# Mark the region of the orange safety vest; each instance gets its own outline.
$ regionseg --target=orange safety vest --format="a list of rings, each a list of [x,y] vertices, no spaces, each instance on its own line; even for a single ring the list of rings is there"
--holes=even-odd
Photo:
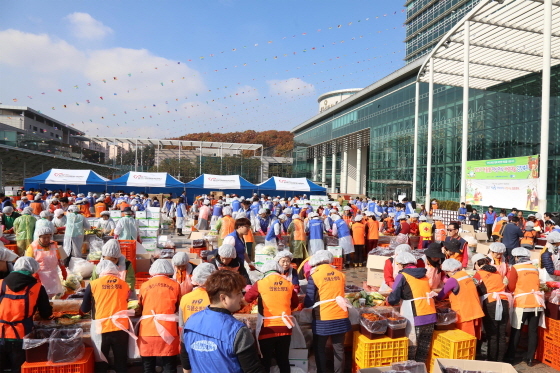
[[[392,218],[390,217],[389,217],[385,219],[386,224],[386,228],[387,226],[386,232],[391,234],[395,232],[394,226],[394,222]]]
[[[111,202],[111,198],[112,197],[109,196],[105,197],[104,202],[107,206],[108,205],[111,204],[112,200]]]
[[[91,217],[91,216],[89,208],[89,204],[87,203],[85,204],[80,204],[79,207],[80,211],[85,218]]]
[[[33,215],[39,215],[43,210],[43,203],[41,202],[34,202],[34,201],[30,203],[30,207],[31,207]]]
[[[359,222],[354,222],[351,226],[352,236],[354,245],[364,245],[365,243],[365,226],[363,223]]]
[[[463,258],[463,254],[461,253],[453,253],[446,259],[454,259],[462,263]]]
[[[123,211],[126,207],[130,207],[131,206],[127,203],[123,201],[124,202],[121,202],[118,206],[121,211]]]
[[[451,309],[455,311],[457,315],[457,322],[465,322],[484,317],[484,313],[480,305],[480,301],[474,281],[466,272],[461,270],[455,273],[452,277],[456,279],[459,284],[459,291],[456,296],[452,291],[449,296],[451,305]]]
[[[311,276],[317,288],[316,298],[315,301],[329,300],[333,300],[338,296],[344,297],[345,291],[345,275],[340,271],[327,264],[317,266],[315,271]],[[313,309],[315,319],[323,321],[343,319],[348,318],[348,312],[343,310],[337,303],[336,300],[319,305]]]
[[[535,240],[537,236],[537,232],[535,231],[525,231],[524,234],[523,238],[521,238],[520,243],[522,245],[524,244],[533,246],[535,244]]]
[[[417,223],[415,222],[411,222],[409,223],[410,227],[410,234],[414,236],[418,236],[419,234],[419,227]]]
[[[26,194],[27,199],[31,202],[33,202],[34,198],[34,195],[30,192]]]
[[[481,279],[481,282],[484,283],[488,295],[487,302],[490,303],[495,302],[496,298],[492,294],[494,293],[505,292],[505,285],[503,282],[503,276],[498,272],[490,272],[482,270],[477,272]],[[507,300],[507,295],[500,295],[501,299]]]
[[[344,221],[345,221],[347,225],[349,225],[352,223],[352,219],[353,217],[352,216],[344,215],[342,216],[344,217],[342,217]]]
[[[414,307],[416,313],[415,316],[421,316],[428,315],[436,313],[435,302],[434,300],[425,299],[432,290],[430,287],[428,278],[424,277],[420,279],[403,272],[401,272],[407,281],[409,285],[412,292]]]
[[[120,311],[126,311],[128,304],[128,296],[130,289],[127,283],[118,277],[111,275],[107,275],[90,282],[91,291],[95,302],[95,313],[93,316],[94,319],[102,319],[110,317]],[[102,329],[101,333],[105,333],[122,330],[114,325],[112,319],[101,321]],[[120,318],[115,321],[121,325],[125,329],[129,329],[129,322],[128,318]]]
[[[259,291],[258,304],[259,313],[265,318],[263,321],[263,327],[285,326],[282,318],[266,319],[268,317],[282,316],[284,312],[287,316],[291,315],[291,299],[293,291],[293,284],[281,275],[277,274],[272,274],[258,281],[258,287]]]
[[[0,321],[0,338],[13,339],[18,339],[22,340],[26,334],[30,332],[33,328],[33,316],[36,311],[39,294],[42,285],[38,282],[23,289],[17,292],[12,291],[6,284],[5,280],[0,280]]]
[[[141,286],[139,299],[142,306],[142,316],[157,314],[172,315],[176,313],[176,307],[180,297],[180,288],[179,283],[164,275],[159,275],[150,279]],[[140,320],[139,336],[148,337],[161,336],[158,332],[153,318]],[[159,323],[165,327],[172,336],[178,336],[177,322],[160,320]]]
[[[305,241],[306,239],[305,231],[304,226],[304,222],[300,219],[294,219],[293,221],[294,227],[295,229],[293,234],[294,240],[301,241]]]
[[[255,241],[254,236],[251,228],[250,230],[249,228],[248,232],[244,237],[246,243],[254,243]]]
[[[183,322],[186,323],[190,316],[195,313],[201,311],[211,304],[207,293],[204,287],[196,287],[193,291],[189,293],[184,295],[181,299],[180,304],[180,308],[182,312]]]
[[[379,221],[375,220],[368,219],[367,224],[368,231],[367,232],[367,239],[370,240],[374,240],[379,239]]]
[[[495,226],[494,231],[493,229],[492,235],[496,235],[497,236],[502,237],[501,233],[503,225],[507,224],[508,220],[504,218],[496,223]]]
[[[235,221],[231,216],[227,215],[222,218],[221,229],[220,238],[224,238],[228,235],[234,231]]]
[[[95,206],[95,217],[100,218],[101,216],[101,212],[106,211],[107,211],[107,207],[106,207],[105,203],[97,203]]]
[[[446,234],[445,229],[445,225],[440,221],[436,221],[435,224],[435,230],[436,228],[435,235],[435,240],[437,241],[441,241],[441,242],[445,241]]]
[[[538,269],[534,267],[531,263],[514,264],[513,267],[518,273],[518,277],[514,293],[514,307],[523,308],[531,308],[542,307],[537,301],[534,294],[527,294],[533,291],[539,291],[539,286],[540,286]],[[521,294],[525,294],[527,295],[519,295]]]

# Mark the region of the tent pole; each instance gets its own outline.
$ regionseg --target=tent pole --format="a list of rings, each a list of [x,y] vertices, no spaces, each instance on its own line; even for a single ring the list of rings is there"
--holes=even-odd
[[[136,138],[135,154],[135,172],[137,171],[138,163],[138,141]]]
[[[202,174],[202,141],[200,144],[200,152],[199,169],[199,174]]]
[[[263,159],[264,147],[265,146],[261,145],[261,169],[260,182],[262,183],[264,181],[263,178]]]
[[[181,143],[179,140],[179,167],[178,178],[180,181],[181,175]]]

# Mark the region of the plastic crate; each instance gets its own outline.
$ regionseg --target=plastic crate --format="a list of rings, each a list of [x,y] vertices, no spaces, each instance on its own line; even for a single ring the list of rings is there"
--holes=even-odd
[[[332,264],[336,269],[341,270],[343,269],[343,258],[333,258],[333,260]]]
[[[136,245],[137,241],[135,240],[119,240],[119,244],[120,246],[121,252],[125,257],[127,259],[132,263],[134,270],[136,270]]]
[[[391,339],[387,337],[371,340],[359,332],[354,332],[354,349],[353,354],[355,363],[362,368],[389,366],[394,363],[408,360],[408,338]]]
[[[551,336],[551,339],[558,341],[557,344],[560,345],[560,320],[556,320],[548,317],[547,316],[545,320],[546,324],[546,328],[544,331],[544,335],[547,336]]]
[[[432,342],[432,352],[440,358],[455,359],[465,359],[472,360],[475,358],[476,350],[476,343],[477,339],[473,336],[461,330],[448,330],[444,331],[434,331]]]
[[[24,363],[21,368],[21,373],[94,373],[94,356],[92,348],[86,348],[83,358],[77,361],[71,363],[49,364],[43,362],[41,363]]]
[[[202,251],[207,250],[207,248],[205,247],[201,248],[197,248],[191,247],[190,249],[190,253],[192,253],[197,254],[200,258],[201,256]]]
[[[18,251],[17,244],[5,244],[4,247],[9,250],[19,255]]]
[[[543,342],[544,347],[543,350],[543,355],[542,362],[547,365],[555,369],[556,370],[560,370],[560,346],[557,345],[546,339]]]
[[[149,272],[139,272],[135,274],[136,279],[135,284],[135,289],[140,289],[141,285],[149,280],[151,276],[150,276]]]

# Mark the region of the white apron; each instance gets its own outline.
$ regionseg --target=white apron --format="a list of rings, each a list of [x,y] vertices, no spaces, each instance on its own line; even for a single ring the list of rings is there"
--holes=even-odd
[[[159,336],[163,339],[166,344],[171,345],[176,337],[171,334],[159,321],[179,322],[179,318],[177,314],[157,314],[151,309],[151,315],[142,315],[135,327],[135,332],[138,333],[138,329],[142,320],[153,318],[154,323]]]
[[[533,308],[536,315],[540,311],[542,311],[539,320],[539,326],[542,328],[546,328],[545,315],[544,308],[546,307],[544,297],[544,292],[540,291],[534,291],[518,294],[513,297],[514,299],[522,296],[529,295],[533,294],[540,307]],[[522,308],[516,307],[514,310],[511,321],[511,326],[516,329],[521,329],[523,324],[522,322],[523,312],[529,312],[526,308]]]
[[[414,317],[412,309],[412,301],[426,299],[429,305],[432,298],[438,295],[434,292],[429,292],[431,293],[426,293],[426,297],[422,297],[416,298],[409,300],[402,300],[400,312],[402,316],[408,320],[406,328],[405,333],[409,340],[409,346],[416,346],[417,344],[415,326]]]
[[[511,293],[505,292],[494,292],[492,293],[488,293],[481,297],[480,296],[481,304],[491,295],[496,299],[496,307],[495,311],[494,320],[499,321],[503,320],[502,319],[503,307],[500,295],[506,295],[509,307],[509,314],[511,319],[513,308],[513,297]]]
[[[129,358],[139,358],[139,352],[136,341],[138,338],[134,333],[134,329],[129,316],[134,316],[135,310],[122,310],[109,317],[101,319],[96,319],[91,321],[91,326],[90,333],[95,355],[95,360],[98,362],[108,362],[107,359],[101,351],[102,335],[102,322],[110,319],[115,326],[129,334],[129,339],[128,354]],[[129,323],[129,328],[125,329],[121,324],[116,321],[120,318],[127,318]]]
[[[39,278],[47,293],[50,297],[63,292],[63,287],[58,272],[58,265],[59,263],[57,255],[57,248],[52,250],[35,250],[34,255],[36,260],[40,266],[38,273]]]
[[[258,314],[255,334],[257,343],[258,351],[262,358],[262,354],[260,348],[259,337],[264,321],[264,320],[268,320],[281,318],[286,327],[293,329],[291,339],[290,345],[290,349],[302,349],[306,348],[305,339],[297,321],[294,316],[290,315],[286,315],[284,311],[281,316],[275,316],[265,317],[260,314]]]

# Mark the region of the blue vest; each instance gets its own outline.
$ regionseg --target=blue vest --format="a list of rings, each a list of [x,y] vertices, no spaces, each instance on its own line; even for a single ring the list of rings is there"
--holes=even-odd
[[[160,204],[158,200],[153,200],[152,205],[152,207],[160,207]]]
[[[89,197],[87,197],[88,203],[91,205],[89,206],[94,206],[95,204],[95,200],[93,196]]]
[[[237,200],[233,200],[231,203],[232,211],[238,211],[241,207],[241,203]]]
[[[278,215],[282,214],[282,206],[278,204],[278,205],[272,207],[274,208],[270,211],[276,216],[280,216]]]
[[[223,207],[221,206],[217,206],[215,205],[213,209],[213,211],[212,215],[215,216],[220,216],[222,215],[222,211]]]
[[[235,339],[240,329],[245,325],[230,315],[224,313],[213,311],[207,308],[202,311],[193,314],[188,320],[184,328],[184,340],[185,348],[188,354],[191,366],[193,372],[202,373],[213,373],[220,372],[243,373],[234,350],[234,345]]]
[[[239,238],[236,231],[234,231],[228,235],[234,237],[235,241],[235,247],[237,256],[242,266],[244,263],[244,258],[246,250],[246,246],[244,241]]]
[[[344,220],[342,219],[340,219],[334,222],[334,223],[337,227],[337,234],[338,238],[340,238],[350,236],[350,230],[348,226]]]
[[[458,213],[461,214],[467,214],[467,209],[462,207],[460,207]],[[458,219],[460,220],[464,220],[467,218],[464,216],[458,216]]]
[[[138,207],[138,211],[145,211],[145,206],[140,202],[138,202],[136,206]]]
[[[184,206],[184,203],[181,203],[177,205],[176,216],[179,217],[183,218],[184,217],[183,215],[183,211],[181,207],[182,206]]]
[[[374,202],[369,202],[367,206],[367,210],[371,212],[375,212],[376,208],[377,208],[377,204]]]
[[[268,208],[271,212],[273,209],[273,202],[271,201],[269,201],[265,203],[266,208]]]
[[[414,208],[413,210],[412,204],[411,202],[407,202],[405,205],[405,212],[406,214],[410,214],[414,213]]]
[[[309,220],[309,229],[310,239],[318,239],[323,240],[324,225],[322,220],[313,218],[313,219]]]
[[[270,221],[267,217],[267,219],[262,219],[264,218],[259,217],[259,223],[262,231],[265,232],[266,232],[270,223]]]
[[[294,215],[296,214],[300,214],[301,210],[301,208],[299,207],[294,207],[293,206],[292,211]]]
[[[284,232],[287,233],[288,231],[288,229],[292,221],[292,218],[290,217],[288,217],[283,223]]]
[[[488,224],[492,224],[495,222],[497,215],[497,214],[495,211],[491,213],[488,211],[484,214],[486,214],[486,218],[485,223]]]
[[[164,205],[165,206],[165,210],[169,212],[170,211],[172,206],[173,206],[173,202],[171,201],[166,201]]]
[[[269,228],[267,234],[265,238],[266,241],[271,241],[275,238],[276,238],[275,230],[275,226],[281,223],[277,220],[274,220],[269,226]]]
[[[391,206],[387,208],[387,211],[388,215],[390,213],[396,213],[396,208]]]
[[[254,216],[258,216],[258,212],[260,208],[260,206],[257,202],[257,204],[253,203],[250,207],[251,213]]]

